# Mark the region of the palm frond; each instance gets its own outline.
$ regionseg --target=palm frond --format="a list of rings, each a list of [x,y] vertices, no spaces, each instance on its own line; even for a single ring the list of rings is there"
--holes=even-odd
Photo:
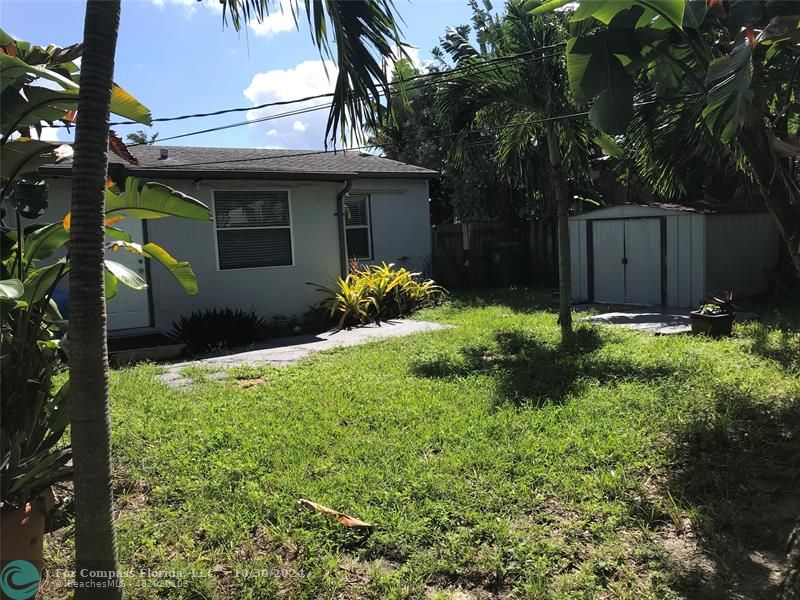
[[[375,123],[385,109],[380,97],[389,95],[388,78],[383,65],[384,60],[392,61],[405,55],[399,27],[399,17],[395,14],[393,0],[288,0],[288,6],[297,24],[301,12],[305,12],[312,40],[322,56],[336,60],[338,72],[334,86],[332,104],[326,127],[325,145],[331,142],[335,145],[337,139],[346,140],[348,134],[360,135],[361,129]],[[261,22],[281,6],[277,0],[221,0],[223,7],[223,23],[238,30],[251,21]]]

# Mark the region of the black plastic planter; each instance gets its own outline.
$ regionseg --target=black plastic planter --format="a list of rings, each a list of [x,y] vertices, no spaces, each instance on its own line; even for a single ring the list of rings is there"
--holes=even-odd
[[[730,336],[732,333],[733,325],[735,318],[735,313],[728,313],[715,315],[701,314],[700,311],[691,311],[691,321],[692,333],[708,335],[714,337]]]

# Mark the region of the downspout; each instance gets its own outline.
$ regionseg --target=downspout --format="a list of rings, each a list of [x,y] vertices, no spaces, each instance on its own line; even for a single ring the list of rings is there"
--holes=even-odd
[[[350,191],[352,184],[352,179],[346,179],[342,188],[337,194],[336,199],[336,210],[339,245],[340,267],[340,274],[342,278],[346,277],[349,270],[346,241],[346,218],[344,200],[344,196]]]

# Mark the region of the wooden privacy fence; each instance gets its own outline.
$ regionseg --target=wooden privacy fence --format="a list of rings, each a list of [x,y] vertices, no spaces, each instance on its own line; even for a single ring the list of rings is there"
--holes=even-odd
[[[446,224],[434,226],[432,230],[432,250],[433,276],[438,283],[450,288],[507,286],[512,285],[553,285],[557,279],[557,242],[555,221],[540,220],[531,222],[489,221],[466,224]]]

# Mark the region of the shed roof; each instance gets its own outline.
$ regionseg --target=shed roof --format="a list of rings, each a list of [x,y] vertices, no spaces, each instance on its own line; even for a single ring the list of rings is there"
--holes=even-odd
[[[655,202],[643,204],[630,203],[608,206],[586,212],[572,217],[572,219],[587,220],[609,218],[630,218],[654,216],[661,216],[678,213],[687,214],[712,215],[719,214],[749,214],[766,212],[764,208],[726,204],[712,204],[704,202],[680,203],[663,203]]]
[[[126,163],[115,155],[110,154],[110,164],[118,164],[124,167],[131,175],[168,178],[291,179],[340,180],[355,178],[397,178],[430,179],[439,175],[435,171],[357,151],[334,151],[195,147],[143,145],[129,148],[130,152],[139,162],[138,166]],[[72,161],[65,161],[61,163],[41,167],[40,172],[45,175],[65,175],[71,173]],[[162,159],[163,150],[168,155]]]

